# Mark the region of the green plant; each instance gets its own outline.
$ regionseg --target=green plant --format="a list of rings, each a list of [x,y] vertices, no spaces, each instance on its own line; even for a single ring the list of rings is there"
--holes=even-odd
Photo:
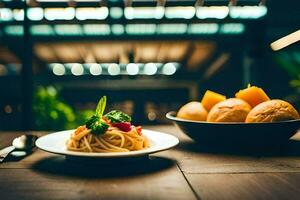
[[[300,74],[298,74],[298,78],[290,81],[290,85],[295,88],[299,88],[300,90]]]
[[[36,129],[44,130],[65,129],[73,128],[76,126],[75,119],[75,114],[74,110],[60,99],[55,88],[50,86],[51,87],[38,87],[34,93],[33,102],[33,110],[35,117],[35,121],[34,121]]]
[[[295,88],[299,93],[300,85],[300,69],[299,65],[300,61],[300,53],[297,51],[288,51],[284,52],[281,52],[274,55],[274,60],[280,67],[286,71],[291,78],[291,80],[289,83],[291,87]]]

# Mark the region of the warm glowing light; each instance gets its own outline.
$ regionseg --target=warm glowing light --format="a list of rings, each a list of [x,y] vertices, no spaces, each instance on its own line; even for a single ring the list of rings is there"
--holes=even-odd
[[[176,65],[175,67],[174,63],[166,63],[163,67],[162,72],[163,74],[168,75],[173,75],[176,71]]]
[[[251,19],[255,19],[260,18],[266,15],[267,13],[267,7],[263,6],[231,6],[230,9],[229,14],[231,18]]]
[[[54,31],[55,29],[56,34],[61,35],[82,35],[82,29],[80,25],[74,24],[58,24],[54,26]]]
[[[271,43],[270,47],[271,45],[272,50],[277,51],[290,45],[294,43],[299,41],[300,39],[300,30],[297,31],[292,33],[286,36],[279,39],[272,43]]]
[[[31,34],[36,35],[54,35],[54,31],[52,27],[53,26],[47,25],[32,25],[30,28],[30,30]]]
[[[109,11],[111,18],[116,19],[120,19],[123,15],[123,9],[119,7],[114,7],[110,8],[110,13]]]
[[[64,75],[66,70],[65,69],[64,65],[59,63],[54,63],[56,64],[52,64],[52,68],[53,74],[58,75],[56,76],[60,76]]]
[[[156,30],[156,24],[127,24],[126,27],[126,32],[127,34],[136,35],[150,35],[155,34]]]
[[[110,64],[109,63],[108,69],[108,73],[113,76],[121,74],[120,73],[120,68],[118,64],[114,63]]]
[[[44,12],[45,18],[50,21],[57,20],[70,20],[74,19],[75,15],[75,9],[71,7],[66,7],[68,8],[46,8]]]
[[[156,113],[154,112],[149,112],[147,116],[150,121],[154,121],[157,117]]]
[[[111,30],[114,35],[120,35],[124,33],[125,32],[124,27],[123,25],[119,24],[113,24],[115,25],[111,25]]]
[[[6,105],[4,108],[5,113],[10,114],[13,112],[11,105]]]
[[[82,28],[84,33],[87,35],[109,35],[110,33],[110,26],[106,24],[84,24]]]
[[[196,16],[200,19],[214,18],[219,19],[223,19],[227,17],[229,12],[229,8],[226,6],[205,6],[207,7],[202,6],[204,7],[198,7],[197,9]]]
[[[145,64],[144,68],[143,72],[144,70],[144,74],[149,75],[154,75],[157,71],[157,67],[155,63],[148,63],[146,64]]]
[[[241,23],[228,23],[221,25],[220,29],[220,33],[223,34],[240,34],[244,32],[245,30],[245,25]]]
[[[29,19],[33,21],[37,21],[42,20],[44,16],[44,12],[42,8],[29,8],[27,12],[28,16]]]
[[[22,25],[7,25],[9,26],[5,26],[4,29],[5,33],[9,35],[20,36],[22,36],[24,34],[24,30]]]
[[[217,33],[218,29],[219,29],[219,25],[215,23],[204,23],[202,24],[190,24],[188,28],[188,33],[191,34],[213,34]]]
[[[182,34],[186,33],[187,29],[187,24],[159,24],[157,29],[157,33],[160,34]]]
[[[126,7],[124,11],[125,18],[128,19],[159,19],[163,18],[164,14],[164,8],[162,7]]]
[[[82,65],[78,63],[74,63],[73,65],[72,63],[71,72],[72,74],[76,76],[78,76],[83,75],[84,71],[84,69]]]
[[[126,70],[129,75],[137,75],[139,72],[139,68],[138,64],[134,63],[130,63],[126,66]]]
[[[24,19],[24,10],[22,9],[14,9],[13,12],[14,19],[17,21],[23,21]]]
[[[93,63],[95,64],[90,64],[90,69],[89,70],[92,75],[96,76],[101,74],[102,72],[102,68],[100,64]]]
[[[7,75],[8,72],[5,66],[1,64],[0,65],[0,76],[4,76]]]
[[[76,18],[79,20],[87,20],[89,19],[102,20],[107,18],[109,12],[107,7],[101,7],[99,8],[77,8],[76,11]]]
[[[11,21],[13,18],[13,14],[11,9],[5,8],[1,8],[0,11],[0,15],[1,13],[0,17],[0,21]]]
[[[177,6],[175,7],[166,7],[165,10],[165,17],[170,19],[177,18],[190,19],[194,17],[196,11],[194,7],[190,6]]]

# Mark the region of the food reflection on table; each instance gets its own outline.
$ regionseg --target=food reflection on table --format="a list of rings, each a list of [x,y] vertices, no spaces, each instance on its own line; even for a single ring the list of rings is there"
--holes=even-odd
[[[213,122],[243,122],[247,123],[272,122],[277,122],[291,120],[295,120],[300,118],[299,114],[295,108],[289,102],[279,99],[270,99],[263,89],[255,86],[248,85],[248,87],[236,93],[234,98],[227,99],[224,95],[208,90],[206,92],[200,102],[195,101],[187,103],[180,108],[176,117],[188,120]]]

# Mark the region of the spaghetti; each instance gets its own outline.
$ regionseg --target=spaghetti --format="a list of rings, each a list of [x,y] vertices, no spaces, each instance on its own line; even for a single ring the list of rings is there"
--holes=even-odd
[[[76,130],[71,136],[67,143],[67,148],[68,150],[84,152],[100,152],[104,153],[111,152],[126,152],[130,151],[141,150],[149,147],[150,143],[146,136],[142,135],[140,127],[136,127],[132,126],[130,131],[127,132],[123,131],[116,127],[110,126],[104,134],[100,135],[95,135],[91,133],[91,129],[89,129],[85,126],[79,126]]]
[[[89,152],[125,152],[139,150],[146,148],[150,146],[149,140],[144,136],[142,134],[142,130],[140,126],[136,127],[131,124],[131,117],[124,113],[120,111],[114,110],[103,116],[106,105],[106,96],[103,96],[99,101],[95,111],[95,114],[89,118],[84,126],[79,126],[76,130],[67,141],[66,145],[68,150],[76,151]]]

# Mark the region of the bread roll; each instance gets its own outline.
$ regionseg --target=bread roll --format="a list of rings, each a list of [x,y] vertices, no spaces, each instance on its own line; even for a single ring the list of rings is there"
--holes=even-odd
[[[207,112],[206,110],[200,102],[193,101],[186,104],[180,108],[177,114],[177,117],[180,118],[189,120],[202,121],[206,121],[207,116]]]
[[[251,110],[246,119],[247,124],[248,123],[259,122],[269,122],[284,121],[288,120],[299,119],[299,115],[296,109],[289,103],[285,101],[276,99],[264,102],[258,105]]]
[[[231,98],[224,101],[217,103],[210,111],[208,115],[207,120],[209,122],[245,122],[245,120],[247,116],[251,109],[251,107],[248,103],[243,100],[236,98]]]

